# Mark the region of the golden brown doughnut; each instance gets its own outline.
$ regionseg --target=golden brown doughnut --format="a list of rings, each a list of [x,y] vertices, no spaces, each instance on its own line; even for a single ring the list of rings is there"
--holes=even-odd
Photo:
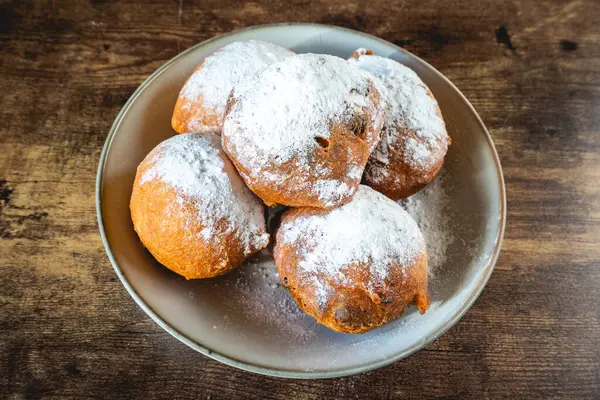
[[[267,246],[269,239],[265,226],[264,207],[260,200],[249,191],[220,147],[220,138],[213,134],[189,133],[173,137],[162,142],[150,152],[138,167],[130,203],[131,217],[136,231],[142,242],[154,257],[163,265],[188,279],[213,277],[224,273],[240,265],[242,261],[252,254]]]
[[[418,191],[436,177],[442,166],[450,141],[441,112],[436,101],[431,92],[414,71],[391,59],[372,55],[370,50],[358,49],[348,61],[352,64],[370,72],[380,80],[380,86],[384,88],[389,106],[381,133],[381,140],[369,159],[363,178],[364,183],[396,200],[410,196]]]
[[[233,90],[224,121],[222,136],[223,148],[237,168],[248,187],[268,205],[308,206],[326,208],[338,206],[350,200],[358,186],[367,160],[378,141],[383,118],[379,95],[371,75],[337,57],[313,54],[303,54],[290,57],[271,65]]]
[[[234,42],[218,50],[203,60],[196,68],[183,87],[179,95],[172,118],[172,127],[177,133],[194,132],[220,132],[227,99],[233,87],[248,76],[275,62],[295,54],[280,46],[266,42],[250,40],[243,42]]]
[[[332,330],[348,333],[363,333],[380,326],[401,315],[406,307],[415,302],[421,314],[429,308],[427,253],[423,237],[416,223],[401,206],[367,186],[360,185],[352,200],[339,208],[328,210],[309,208],[291,209],[285,212],[276,235],[274,255],[282,285],[287,288],[301,309]]]

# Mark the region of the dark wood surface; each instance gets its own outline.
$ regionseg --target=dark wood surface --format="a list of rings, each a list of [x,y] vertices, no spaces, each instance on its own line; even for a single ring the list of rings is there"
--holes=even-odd
[[[267,0],[259,2],[151,0],[107,1],[0,1],[0,398],[216,398],[296,399],[353,398],[600,398],[600,26],[599,1],[498,1],[436,0],[385,2],[337,0],[329,2]],[[345,378],[320,381],[299,381],[269,378],[234,369],[200,355],[168,335],[138,308],[115,276],[102,246],[95,217],[94,186],[99,153],[114,118],[133,91],[152,71],[184,49],[213,36],[246,26],[283,21],[304,21],[339,25],[374,34],[421,56],[452,80],[474,105],[491,131],[503,164],[508,194],[508,221],[503,249],[492,277],[480,298],[455,327],[419,353],[380,370]]]

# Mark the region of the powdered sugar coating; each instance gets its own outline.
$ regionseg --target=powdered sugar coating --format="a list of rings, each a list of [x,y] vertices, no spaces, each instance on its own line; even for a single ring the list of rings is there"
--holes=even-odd
[[[221,235],[233,233],[241,242],[246,256],[268,244],[269,236],[266,232],[263,204],[244,184],[221,148],[219,136],[211,134],[188,133],[176,136],[164,141],[154,149],[150,155],[152,164],[140,178],[139,185],[158,179],[170,187],[174,188],[177,194],[177,202],[170,207],[167,213],[183,213],[185,205],[193,204],[196,214],[190,217],[200,221],[204,227],[198,239],[208,243],[219,243]]]
[[[333,206],[352,195],[358,185],[366,161],[351,153],[342,160],[333,152],[321,156],[318,139],[326,141],[332,139],[332,127],[337,124],[351,125],[352,121],[361,118],[369,122],[362,147],[367,154],[374,148],[378,140],[379,128],[383,122],[378,95],[374,95],[374,83],[370,74],[351,66],[340,58],[327,55],[301,54],[271,65],[234,89],[230,108],[223,122],[223,142],[225,151],[233,158],[246,182],[258,180],[272,184],[275,189],[280,185],[289,189],[291,183],[295,189],[307,191],[319,198],[327,206]],[[342,177],[335,167],[336,163],[348,161]],[[351,140],[359,141],[357,136]]]
[[[340,286],[349,283],[346,274],[358,265],[369,265],[370,285],[375,286],[383,282],[390,272],[390,268],[397,268],[400,264],[404,275],[417,258],[427,254],[424,239],[416,223],[405,210],[393,201],[367,186],[360,185],[351,201],[340,207],[321,214],[299,216],[290,223],[282,223],[278,237],[283,239],[284,244],[301,243],[297,268],[302,279],[310,280],[311,284],[316,287],[319,304],[324,304],[332,289],[331,281]]]
[[[201,65],[193,73],[187,81],[181,91],[180,96],[188,101],[186,107],[201,101],[204,109],[210,110],[222,118],[225,110],[228,97],[232,89],[247,77],[273,63],[295,54],[291,51],[280,46],[266,42],[250,40],[242,42],[234,42],[220,49],[205,59]],[[188,122],[189,131],[218,131],[220,126],[206,126],[201,119],[194,119]]]
[[[367,179],[374,182],[384,181],[389,178],[389,163],[399,161],[392,159],[391,151],[399,151],[402,155],[402,162],[412,170],[427,172],[443,158],[447,151],[449,140],[447,132],[436,101],[427,87],[413,70],[391,59],[368,54],[367,50],[359,49],[355,52],[356,57],[350,58],[348,62],[370,72],[381,82],[380,86],[385,87],[385,93],[389,106],[379,144],[371,156],[377,165],[370,164],[366,171]]]

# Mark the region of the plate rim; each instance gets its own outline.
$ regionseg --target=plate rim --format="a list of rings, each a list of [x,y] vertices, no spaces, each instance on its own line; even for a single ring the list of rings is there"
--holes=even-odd
[[[458,322],[471,307],[479,296],[487,283],[493,271],[501,250],[506,224],[506,189],[500,159],[490,134],[474,107],[457,87],[439,71],[423,59],[392,43],[370,34],[342,27],[324,24],[293,22],[286,22],[251,26],[221,34],[200,42],[178,54],[162,65],[143,81],[132,94],[116,116],[101,151],[96,178],[96,190],[95,197],[97,220],[103,245],[114,270],[129,294],[143,311],[162,328],[174,337],[191,348],[212,359],[242,370],[268,376],[298,379],[318,379],[342,377],[369,371],[383,367],[410,356],[433,342]],[[102,186],[106,160],[116,133],[127,110],[148,85],[176,61],[198,48],[205,46],[213,41],[253,30],[268,28],[284,28],[289,26],[312,28],[318,27],[349,32],[378,41],[401,52],[416,58],[428,66],[457,92],[459,96],[476,118],[477,122],[484,133],[496,167],[501,199],[501,218],[492,256],[485,267],[485,273],[474,291],[455,313],[433,334],[423,338],[409,348],[383,360],[376,361],[367,365],[330,371],[308,371],[290,370],[266,367],[239,360],[219,353],[191,339],[163,320],[141,297],[127,280],[115,258],[106,235],[102,211]]]

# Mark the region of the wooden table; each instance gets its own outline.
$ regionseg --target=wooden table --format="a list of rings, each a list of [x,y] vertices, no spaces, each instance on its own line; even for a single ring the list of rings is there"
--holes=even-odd
[[[32,3],[0,0],[0,393],[2,398],[204,398],[307,399],[376,397],[381,398],[600,398],[600,26],[599,1],[501,1],[435,0],[386,2],[336,0],[329,2],[266,0],[261,2],[136,0],[124,1],[36,1]],[[339,25],[374,34],[421,56],[452,80],[473,104],[492,133],[503,164],[508,193],[508,221],[502,254],[483,294],[455,327],[419,353],[385,368],[351,377],[321,381],[299,381],[269,378],[234,369],[200,355],[168,335],[138,308],[119,282],[105,254],[98,231],[94,204],[95,176],[100,151],[115,116],[134,90],[149,74],[179,52],[212,36],[250,25],[283,21],[303,21]]]

